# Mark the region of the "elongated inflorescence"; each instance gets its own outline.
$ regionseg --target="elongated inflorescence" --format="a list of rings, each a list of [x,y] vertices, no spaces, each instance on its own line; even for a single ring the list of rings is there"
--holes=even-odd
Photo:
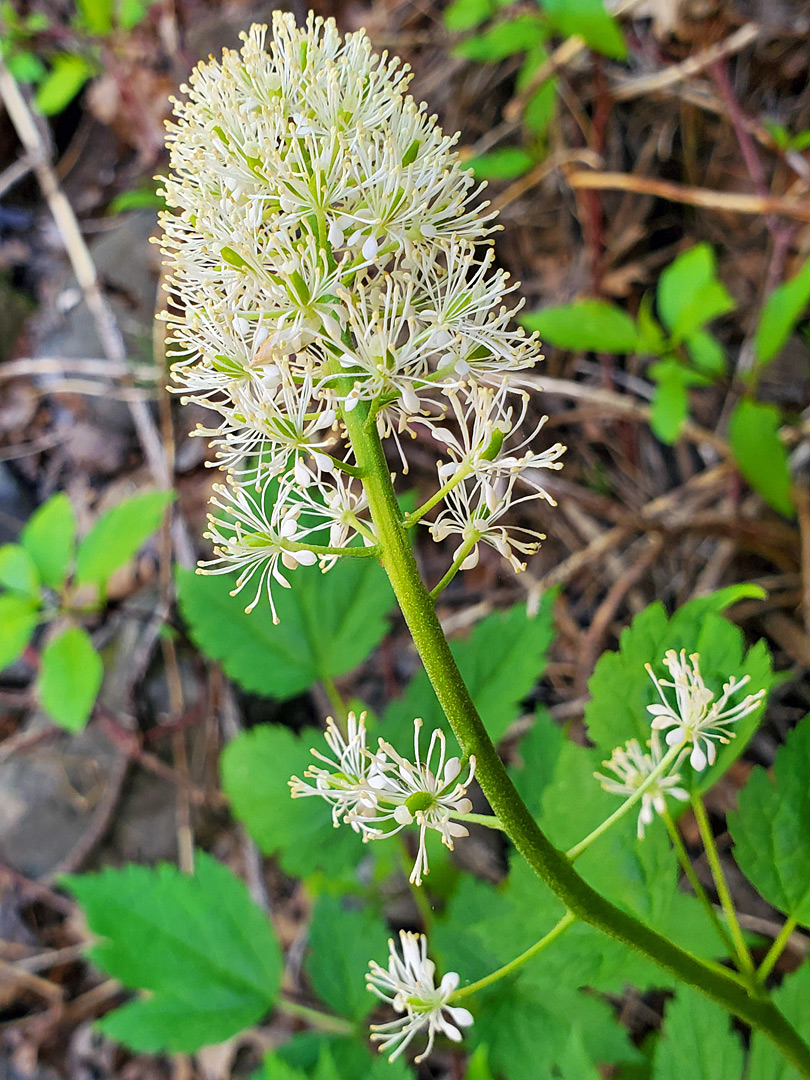
[[[549,499],[536,470],[559,467],[562,445],[534,452],[530,445],[543,421],[520,433],[528,403],[514,376],[539,360],[538,341],[511,326],[509,275],[493,266],[492,220],[469,171],[462,169],[450,138],[406,92],[410,74],[397,59],[375,54],[363,32],[340,37],[333,22],[312,17],[299,29],[292,16],[275,12],[271,28],[253,26],[241,49],[197,66],[169,125],[170,175],[165,179],[162,247],[170,269],[168,314],[174,379],[183,396],[218,413],[218,421],[198,431],[211,440],[229,481],[219,488],[209,533],[216,549],[206,573],[238,572],[236,592],[250,585],[251,607],[272,583],[283,586],[297,566],[315,561],[328,570],[342,554],[373,553],[377,541],[342,418],[359,406],[380,435],[397,443],[403,470],[407,470],[406,436],[434,436],[439,453],[437,512],[412,517],[428,525],[436,541],[456,534],[465,567],[477,561],[479,543],[490,544],[518,569],[543,536],[525,529],[518,540],[504,517],[511,504],[528,499]]]

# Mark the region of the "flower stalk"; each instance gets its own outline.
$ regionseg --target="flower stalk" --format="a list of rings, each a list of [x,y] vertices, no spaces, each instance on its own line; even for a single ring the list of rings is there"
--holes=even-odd
[[[344,417],[356,460],[365,473],[363,483],[381,553],[381,560],[434,690],[464,753],[476,756],[476,777],[493,810],[516,848],[571,914],[648,957],[665,970],[709,996],[751,1026],[763,1032],[806,1079],[810,1080],[810,1048],[771,1002],[751,995],[732,977],[704,963],[601,896],[576,872],[570,860],[548,840],[522,801],[490,739],[455,662],[414,559],[379,436],[364,428],[365,412],[360,406]]]

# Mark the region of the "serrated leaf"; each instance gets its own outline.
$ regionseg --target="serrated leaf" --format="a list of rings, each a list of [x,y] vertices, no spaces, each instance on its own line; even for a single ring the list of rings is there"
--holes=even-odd
[[[35,97],[36,107],[42,115],[49,116],[59,114],[72,100],[94,73],[94,67],[81,56],[61,53],[54,57],[51,68],[39,85]]]
[[[757,491],[768,504],[786,517],[795,517],[795,511],[790,488],[791,482],[787,451],[778,434],[781,423],[781,414],[775,405],[762,403],[743,398],[737,404],[729,420],[729,442],[741,474],[753,489]]]
[[[0,586],[33,600],[38,600],[40,591],[40,580],[36,565],[28,552],[21,545],[8,543],[0,546]]]
[[[806,1042],[810,1042],[810,1010],[807,1005],[810,1000],[810,963],[806,960],[796,973],[787,976],[772,996],[773,1003]],[[746,1080],[803,1080],[798,1070],[776,1051],[772,1042],[755,1029],[752,1033]]]
[[[557,30],[562,36],[569,37],[576,35],[581,36],[590,48],[611,58],[621,60],[627,56],[627,48],[622,34],[617,22],[607,10],[602,0],[541,0],[541,5]]]
[[[781,350],[810,302],[810,259],[808,259],[799,271],[792,279],[776,288],[767,299],[754,338],[754,353],[757,364],[760,368],[771,362]]]
[[[233,582],[221,576],[202,576],[180,569],[177,576],[180,607],[194,641],[203,652],[222,663],[228,675],[249,691],[281,699],[289,698],[310,688],[319,680],[339,676],[363,662],[384,637],[387,629],[386,616],[395,602],[385,574],[376,560],[345,558],[325,575],[316,567],[300,567],[290,574],[290,589],[278,589],[274,599],[280,622],[274,626],[268,603],[260,604],[249,615],[244,612],[244,600],[228,595]]]
[[[49,641],[42,652],[37,687],[40,701],[51,719],[68,731],[77,732],[83,730],[89,718],[103,679],[103,663],[88,634],[82,627],[71,627]]]
[[[662,273],[657,287],[657,304],[662,320],[676,340],[681,340],[701,328],[704,323],[720,314],[733,308],[734,302],[717,278],[716,258],[713,249],[706,243],[696,245],[676,258]]]
[[[743,1052],[739,1039],[730,1029],[730,1016],[719,1006],[691,987],[681,986],[676,997],[666,1008],[663,1032],[654,1053],[652,1080],[713,1080],[739,1080],[743,1075]]]
[[[547,37],[547,26],[537,17],[529,14],[519,16],[509,21],[496,24],[479,35],[467,39],[453,49],[454,54],[478,62],[497,62],[517,53],[525,51]]]
[[[235,815],[245,826],[265,854],[276,854],[287,874],[302,877],[318,871],[335,875],[357,866],[367,851],[357,834],[347,825],[332,829],[331,808],[322,799],[315,797],[292,800],[289,785],[291,775],[301,776],[312,760],[311,748],[325,748],[323,733],[311,728],[304,729],[300,738],[281,725],[260,725],[232,740],[221,754],[220,763],[223,787]]]
[[[309,931],[309,950],[305,964],[305,969],[317,994],[335,1013],[360,1021],[377,1006],[378,1000],[368,991],[365,979],[371,958],[386,967],[389,932],[380,918],[367,910],[349,910],[336,898],[326,895],[320,897],[316,905]]]
[[[293,1068],[299,1070],[306,1076],[318,1080],[317,1075],[326,1048],[342,1080],[355,1080],[413,1080],[413,1074],[402,1057],[389,1064],[387,1058],[369,1050],[366,1044],[355,1038],[349,1038],[308,1031],[294,1036],[277,1051],[278,1059]],[[269,1080],[262,1075],[260,1080]],[[278,1080],[287,1080],[281,1076]]]
[[[772,680],[770,657],[764,642],[760,641],[745,653],[743,632],[717,614],[744,596],[762,597],[762,591],[755,586],[740,585],[686,603],[669,619],[661,603],[654,603],[634,618],[631,626],[622,632],[618,652],[606,651],[598,661],[588,685],[592,700],[586,705],[585,718],[589,736],[605,758],[617,747],[634,737],[644,746],[651,735],[650,716],[646,706],[657,700],[655,689],[643,665],[650,662],[659,677],[668,677],[661,663],[668,649],[699,653],[701,671],[706,683],[718,696],[729,675],[750,675],[751,680],[739,697],[770,687]],[[704,791],[720,777],[741,753],[757,726],[765,704],[735,725],[735,739],[719,749],[715,765],[697,776],[686,765],[682,771],[684,786],[694,782],[696,790]]]
[[[492,614],[478,624],[468,639],[451,642],[451,649],[464,679],[491,738],[497,743],[516,717],[519,703],[529,692],[542,673],[546,654],[553,638],[553,592],[544,595],[538,615],[528,619],[524,605],[517,605],[507,611]],[[411,681],[404,696],[390,704],[383,717],[383,733],[386,739],[405,752],[413,737],[413,718],[422,716],[427,731],[440,727],[450,735],[450,729],[425,672],[421,670]]]
[[[113,508],[100,518],[79,545],[77,554],[75,578],[77,584],[91,584],[101,587],[118,568],[126,564],[137,552],[142,545],[160,526],[166,507],[175,499],[172,491],[153,491],[131,497]]]
[[[472,158],[465,162],[465,167],[471,168],[476,178],[482,180],[512,180],[526,173],[535,162],[534,156],[520,147],[503,147],[480,156]]]
[[[774,780],[770,779],[762,767],[755,768],[738,798],[738,810],[728,815],[729,828],[735,843],[735,857],[740,869],[768,902],[805,925],[810,926],[810,787],[810,715],[793,730],[776,756],[773,768]]]
[[[522,325],[532,331],[538,331],[542,339],[558,347],[574,351],[589,351],[611,353],[630,353],[635,351],[638,342],[635,324],[626,312],[616,306],[600,300],[584,300],[568,305],[548,308],[525,315],[520,318]]]
[[[221,1042],[257,1022],[274,1005],[280,984],[282,961],[280,949],[264,912],[253,902],[243,882],[228,869],[203,852],[196,853],[194,876],[184,875],[176,867],[165,864],[155,868],[132,865],[95,874],[67,877],[65,885],[81,904],[92,933],[99,939],[89,952],[94,964],[129,988],[150,993],[106,1015],[97,1025],[105,1034],[139,1052],[193,1052],[204,1046]]]
[[[27,597],[3,593],[0,597],[0,672],[21,656],[28,644],[39,621],[39,605]]]
[[[71,501],[65,493],[57,493],[39,507],[28,521],[22,531],[20,541],[35,563],[42,583],[47,587],[58,590],[64,585],[75,552],[76,520]]]

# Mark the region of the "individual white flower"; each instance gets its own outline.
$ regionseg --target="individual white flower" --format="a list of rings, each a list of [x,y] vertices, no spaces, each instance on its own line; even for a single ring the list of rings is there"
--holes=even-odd
[[[369,990],[403,1016],[391,1022],[371,1026],[372,1040],[378,1042],[380,1051],[385,1052],[393,1048],[388,1061],[394,1061],[418,1034],[427,1029],[428,1041],[425,1050],[414,1059],[418,1064],[432,1052],[436,1034],[441,1033],[457,1043],[463,1037],[460,1029],[473,1024],[472,1014],[465,1008],[448,1004],[459,984],[459,975],[453,971],[445,974],[437,987],[435,981],[435,964],[427,957],[427,938],[423,935],[400,930],[400,951],[393,939],[389,940],[389,960],[387,970],[372,960],[366,978]]]
[[[467,815],[473,808],[465,793],[474,775],[475,759],[470,757],[467,779],[460,783],[461,763],[457,757],[446,758],[446,738],[439,729],[433,732],[425,761],[421,759],[419,741],[423,722],[418,717],[414,722],[415,763],[408,760],[381,738],[378,751],[373,755],[366,747],[366,732],[362,715],[360,721],[349,728],[349,738],[346,742],[332,720],[328,721],[326,738],[337,759],[326,758],[315,750],[313,754],[331,767],[310,766],[303,775],[316,782],[313,786],[293,776],[291,783],[293,797],[318,794],[333,805],[333,823],[346,822],[363,835],[364,842],[389,838],[414,822],[419,828],[418,849],[410,881],[418,886],[427,872],[426,834],[428,829],[437,830],[448,849],[453,849],[455,839],[468,835],[467,828],[450,817]]]
[[[461,570],[473,568],[478,563],[480,543],[484,543],[498,551],[518,573],[526,569],[526,563],[517,555],[530,556],[537,551],[546,535],[524,527],[510,526],[508,530],[500,521],[516,505],[543,495],[539,492],[518,498],[513,495],[517,476],[513,474],[505,481],[473,476],[446,493],[444,508],[429,527],[434,540],[441,541],[454,534],[462,539],[456,554],[466,545],[471,549],[461,564]],[[526,540],[517,538],[518,533],[531,538]]]
[[[380,739],[376,760],[386,779],[379,793],[379,808],[373,824],[388,822],[389,828],[381,836],[390,836],[414,822],[419,826],[418,850],[409,881],[421,886],[423,874],[428,872],[426,835],[428,828],[439,832],[443,844],[452,851],[455,839],[469,835],[466,827],[451,819],[451,814],[462,816],[471,812],[473,803],[465,795],[475,771],[475,757],[470,757],[468,775],[464,781],[458,782],[462,764],[457,756],[446,759],[446,737],[440,729],[434,730],[424,762],[420,754],[420,737],[423,721],[418,717],[414,722],[414,762],[409,761],[384,740]]]
[[[267,594],[274,623],[279,622],[270,586],[272,580],[286,589],[290,586],[278,563],[290,571],[301,565],[313,565],[318,557],[299,542],[320,526],[302,530],[295,514],[286,512],[283,498],[278,499],[269,515],[264,510],[265,493],[263,488],[254,499],[243,487],[216,485],[211,503],[226,513],[224,518],[208,515],[209,526],[205,536],[213,541],[215,558],[198,564],[198,572],[205,574],[222,574],[240,571],[231,595],[239,594],[258,574],[258,582],[254,596],[245,609],[248,613],[256,606],[264,590]]]
[[[289,782],[292,797],[320,796],[332,805],[333,826],[337,828],[342,821],[352,825],[355,831],[360,832],[363,819],[374,814],[377,807],[376,790],[377,768],[374,756],[368,752],[366,746],[367,734],[365,724],[366,712],[361,713],[358,719],[354,712],[349,712],[346,723],[347,731],[346,737],[331,716],[326,719],[325,739],[334,756],[330,757],[313,748],[310,753],[328,767],[310,765],[303,774],[306,779],[313,780],[314,784],[293,776]]]
[[[696,770],[701,771],[716,760],[716,743],[727,744],[735,735],[730,726],[757,709],[765,695],[765,689],[750,695],[735,705],[727,707],[730,698],[750,681],[748,674],[739,680],[732,676],[723,686],[721,696],[715,701],[715,693],[705,685],[699,669],[699,653],[692,654],[687,658],[686,651],[668,650],[663,661],[673,680],[659,680],[649,664],[645,665],[662,701],[648,706],[647,711],[653,716],[652,729],[668,731],[665,738],[668,745],[691,745],[690,763]],[[664,686],[675,690],[676,704],[672,705],[664,692]]]
[[[629,797],[634,795],[661,763],[662,753],[656,733],[648,743],[649,753],[644,752],[638,740],[634,739],[627,742],[626,746],[614,749],[610,758],[601,764],[615,774],[615,778],[598,773],[594,774],[605,791]],[[653,821],[653,811],[662,814],[666,807],[665,796],[670,796],[680,801],[689,800],[689,793],[678,785],[681,779],[678,773],[659,776],[642,795],[637,827],[637,836],[643,839],[645,828]]]

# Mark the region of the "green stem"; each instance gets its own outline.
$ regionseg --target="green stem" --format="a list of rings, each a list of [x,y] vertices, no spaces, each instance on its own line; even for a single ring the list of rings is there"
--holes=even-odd
[[[661,815],[682,868],[695,894],[707,912],[721,939],[731,955],[735,952],[734,944],[718,916],[715,909],[695,872],[685,846],[676,825],[667,808]]]
[[[480,533],[476,533],[463,542],[457,553],[455,558],[451,566],[435,587],[430,591],[429,596],[433,602],[453,579],[459,571],[464,561],[480,540],[481,536]]]
[[[304,551],[310,551],[317,555],[330,556],[334,555],[358,558],[379,557],[381,553],[379,546],[367,547],[336,547],[298,542],[287,540],[282,545],[283,549],[291,552]]]
[[[659,778],[667,773],[674,764],[683,749],[684,743],[680,743],[669,750],[653,770],[626,801],[619,806],[614,812],[582,840],[567,851],[567,856],[572,862],[615,823],[626,815],[642,798],[645,793],[653,787]]]
[[[722,909],[732,937],[740,969],[748,975],[753,976],[755,969],[753,961],[744,938],[727,884],[705,807],[699,795],[693,795],[690,801],[695,815]]]
[[[404,522],[405,528],[411,528],[416,524],[452,490],[472,472],[471,467],[462,466],[449,481],[442,486],[424,503],[414,511],[405,515]]]
[[[336,686],[335,681],[329,676],[325,675],[321,677],[321,684],[326,694],[335,713],[335,719],[342,723],[346,717],[346,707],[342,697]]]
[[[460,999],[475,993],[497,981],[511,974],[525,963],[552,943],[571,925],[578,919],[568,911],[564,917],[542,938],[517,957],[490,974],[475,982],[457,990],[452,994],[450,1002],[455,1003]]]
[[[319,1010],[282,998],[277,1001],[275,1006],[278,1011],[290,1016],[302,1019],[318,1030],[339,1035],[352,1035],[356,1032],[351,1022],[339,1017],[321,1012]]]
[[[750,996],[732,977],[715,970],[598,894],[575,870],[569,859],[548,840],[519,796],[481,720],[443,634],[430,596],[422,583],[396,499],[382,445],[376,431],[363,431],[368,407],[361,404],[344,417],[357,464],[365,473],[363,481],[381,551],[381,560],[434,690],[463,752],[477,757],[476,777],[491,806],[517,850],[572,914],[655,961],[660,967],[703,992],[771,1039],[804,1077],[810,1080],[810,1048],[770,1001]]]
[[[791,916],[787,920],[762,961],[756,973],[758,983],[763,986],[767,978],[787,944],[788,940],[798,924],[797,920]]]
[[[484,815],[472,813],[466,814],[451,814],[450,816],[462,823],[473,823],[497,830],[504,831],[504,826],[496,816],[492,815]]]

